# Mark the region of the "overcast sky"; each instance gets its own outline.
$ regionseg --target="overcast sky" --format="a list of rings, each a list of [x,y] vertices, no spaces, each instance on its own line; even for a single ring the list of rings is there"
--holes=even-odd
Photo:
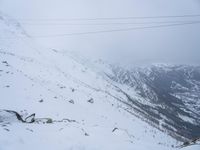
[[[31,20],[19,20],[30,36],[31,35],[39,42],[47,47],[59,49],[64,49],[81,52],[85,54],[95,54],[115,60],[120,61],[130,61],[135,64],[146,63],[164,62],[175,63],[193,63],[200,64],[200,24],[187,25],[164,28],[158,28],[118,32],[96,34],[69,36],[62,37],[36,38],[37,36],[74,33],[93,31],[97,31],[129,28],[136,27],[145,27],[159,24],[144,24],[108,25],[79,25],[82,24],[122,23],[133,23],[150,22],[183,21],[200,21],[200,17],[186,18],[145,19],[115,20],[88,20],[84,21],[76,20],[70,20],[63,22],[54,20],[52,21],[47,20],[45,21],[42,19],[61,19],[84,18],[105,18],[125,17],[168,16],[200,14],[200,0],[0,0],[0,11],[1,11],[16,19],[33,19]]]

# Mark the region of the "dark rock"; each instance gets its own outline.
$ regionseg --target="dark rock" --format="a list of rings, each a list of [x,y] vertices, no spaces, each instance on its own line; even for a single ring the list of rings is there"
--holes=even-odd
[[[113,132],[114,132],[119,129],[115,127],[112,131]]]
[[[69,103],[74,104],[74,100],[71,99],[69,102]]]
[[[92,98],[87,101],[90,103],[94,103],[94,102],[93,98]]]
[[[35,122],[35,114],[36,113],[32,114],[29,116],[25,118],[25,122],[27,123],[31,123]]]
[[[41,103],[45,101],[42,99],[38,101]]]

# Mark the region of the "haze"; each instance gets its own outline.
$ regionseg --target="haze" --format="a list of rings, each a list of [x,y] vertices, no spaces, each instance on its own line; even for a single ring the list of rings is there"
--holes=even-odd
[[[121,29],[127,28],[151,26],[151,24],[128,24],[124,25],[111,23],[124,23],[137,22],[135,23],[148,22],[185,21],[200,21],[200,17],[176,18],[168,18],[120,20],[68,20],[66,26],[57,21],[45,22],[44,19],[66,19],[89,18],[135,17],[158,16],[194,15],[200,14],[200,0],[169,0],[165,1],[161,0],[84,0],[0,0],[0,11],[1,11],[18,20],[22,25],[30,36],[35,40],[46,47],[62,50],[78,51],[85,55],[89,55],[101,57],[112,60],[123,62],[127,61],[132,63],[139,64],[153,63],[157,62],[166,63],[200,64],[199,55],[200,57],[200,24],[192,24],[188,25],[159,28],[144,29],[128,31],[105,33],[54,37],[51,35],[86,32]],[[84,25],[87,24],[98,24],[109,23],[111,25]],[[43,36],[46,35],[50,35],[52,36],[45,38],[40,38],[37,36]]]

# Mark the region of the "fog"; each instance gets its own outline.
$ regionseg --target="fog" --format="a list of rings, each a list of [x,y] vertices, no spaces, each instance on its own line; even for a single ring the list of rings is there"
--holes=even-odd
[[[13,0],[0,0],[0,11],[1,11],[18,20],[22,25],[30,36],[35,40],[46,47],[62,50],[78,51],[85,55],[97,56],[116,61],[125,62],[130,62],[134,64],[167,63],[200,64],[200,24],[191,24],[187,25],[156,28],[137,29],[128,31],[104,33],[60,36],[56,37],[52,35],[75,33],[91,32],[120,29],[144,27],[152,26],[152,24],[120,24],[123,23],[159,22],[174,21],[200,21],[200,17],[168,18],[155,18],[106,20],[90,20],[90,18],[142,17],[155,16],[166,16],[189,15],[193,15],[200,14],[200,0],[169,0],[165,1],[161,0]],[[106,23],[110,25],[90,25],[93,24],[103,24]],[[88,18],[88,20],[79,20],[82,18]],[[113,23],[121,23],[119,24],[111,24]],[[64,19],[72,19],[70,20],[63,20]],[[44,38],[43,36],[50,36]]]

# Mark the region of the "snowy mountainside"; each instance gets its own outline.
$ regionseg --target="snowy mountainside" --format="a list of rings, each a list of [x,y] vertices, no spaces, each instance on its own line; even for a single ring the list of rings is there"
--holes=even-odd
[[[55,50],[47,49],[37,45],[33,41],[25,32],[18,23],[2,14],[0,14],[0,31],[1,35],[0,42],[0,91],[1,95],[0,118],[0,149],[6,150],[17,149],[68,149],[81,150],[85,149],[90,150],[122,149],[131,150],[135,148],[143,150],[148,149],[172,149],[178,144],[177,141],[165,133],[151,126],[132,114],[124,110],[129,108],[121,100],[126,98],[108,79],[94,71],[91,67],[83,64],[66,54]],[[23,123],[12,114],[5,110],[12,110],[18,112],[23,118],[35,112],[37,120],[51,120],[46,122]]]
[[[167,129],[172,136],[179,138],[184,137],[189,139],[199,137],[200,129],[200,88],[200,66],[172,65],[162,64],[158,64],[144,67],[140,67],[130,68],[129,69],[113,65],[109,65],[113,73],[107,74],[109,78],[113,81],[116,86],[121,87],[123,92],[126,94],[128,99],[131,106],[137,106],[140,108],[134,110],[136,111],[149,120],[158,128],[163,129]],[[132,97],[132,91],[134,92],[136,96]]]

